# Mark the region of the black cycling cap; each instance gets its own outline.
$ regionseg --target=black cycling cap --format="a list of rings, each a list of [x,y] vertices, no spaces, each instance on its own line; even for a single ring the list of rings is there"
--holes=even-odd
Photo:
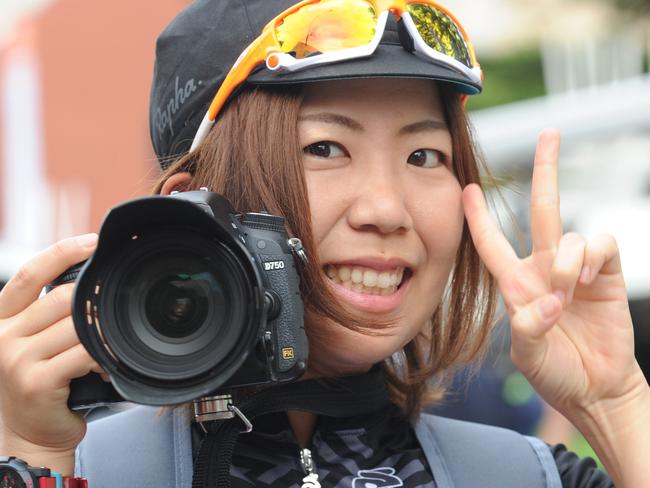
[[[228,72],[239,56],[250,43],[260,35],[265,25],[278,14],[295,4],[298,0],[195,0],[175,17],[158,38],[156,48],[156,60],[150,102],[150,131],[154,149],[164,170],[174,158],[187,151],[213,98]],[[384,35],[378,48],[372,56],[312,67],[296,72],[270,72],[263,64],[248,77],[247,83],[253,85],[286,84],[357,78],[389,77],[430,79],[454,83],[461,93],[475,94],[482,88],[461,73],[442,64],[422,60],[401,46],[394,17],[390,16]]]

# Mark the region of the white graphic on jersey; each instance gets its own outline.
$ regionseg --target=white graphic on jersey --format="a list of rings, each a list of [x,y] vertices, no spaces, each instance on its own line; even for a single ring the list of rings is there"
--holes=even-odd
[[[402,481],[395,475],[395,470],[392,468],[377,468],[370,470],[361,470],[357,473],[357,477],[353,479],[352,488],[396,488],[404,486]]]
[[[302,488],[321,488],[321,485],[318,480],[318,475],[314,473],[312,473],[303,478],[303,483],[301,487]]]

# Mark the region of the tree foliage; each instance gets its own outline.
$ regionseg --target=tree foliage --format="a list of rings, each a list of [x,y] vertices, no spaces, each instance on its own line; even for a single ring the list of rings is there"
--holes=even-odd
[[[475,110],[541,96],[545,95],[545,90],[541,54],[538,49],[529,49],[494,58],[478,56],[484,75],[484,88],[482,94],[469,97],[468,110]]]
[[[618,7],[624,10],[630,10],[635,12],[639,12],[647,14],[650,14],[650,0],[612,0]]]

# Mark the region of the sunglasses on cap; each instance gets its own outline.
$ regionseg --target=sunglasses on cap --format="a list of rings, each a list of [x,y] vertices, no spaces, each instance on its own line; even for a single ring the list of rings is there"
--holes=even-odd
[[[293,72],[316,66],[369,56],[375,52],[382,38],[390,14],[397,18],[400,41],[405,49],[426,60],[446,66],[462,75],[480,90],[482,83],[482,73],[472,45],[464,29],[451,12],[432,0],[303,0],[277,16],[264,27],[262,34],[243,51],[223,81],[201,123],[190,148],[190,153],[205,139],[224,104],[236,88],[243,83],[256,67],[265,62],[267,70],[278,72],[286,71]]]

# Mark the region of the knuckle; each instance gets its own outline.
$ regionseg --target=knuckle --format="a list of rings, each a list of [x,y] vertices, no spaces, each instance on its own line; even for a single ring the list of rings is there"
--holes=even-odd
[[[14,275],[12,279],[13,285],[20,289],[24,288],[28,288],[31,284],[37,280],[38,274],[32,262],[28,262],[20,266],[16,273]]]
[[[520,304],[526,301],[525,298],[529,293],[527,286],[517,274],[518,273],[505,273],[499,280],[499,285],[503,293],[502,294],[508,296],[507,303],[508,310],[512,310],[514,315],[515,307],[516,309],[515,302]]]
[[[65,284],[57,287],[48,294],[47,298],[51,306],[63,306],[70,305],[72,301],[73,290],[74,288],[72,284]]]
[[[615,237],[613,235],[606,233],[598,235],[595,241],[602,243],[603,246],[608,249],[618,250],[618,244]]]
[[[23,373],[19,375],[19,392],[21,393],[21,397],[27,402],[33,402],[37,400],[43,393],[43,389],[38,380],[39,374],[27,374]]]
[[[65,239],[55,243],[50,247],[49,251],[55,258],[60,259],[67,258],[71,254],[75,247],[70,239]]]
[[[575,232],[568,232],[563,235],[561,240],[569,244],[582,244],[586,243],[586,240],[582,235]]]
[[[33,384],[37,375],[32,374],[30,366],[25,360],[25,353],[17,353],[3,359],[2,366],[3,372],[9,383],[13,385],[16,392],[22,397],[35,394],[32,390],[34,389]]]
[[[575,278],[576,272],[571,269],[565,265],[557,263],[554,263],[551,269],[551,282],[557,284],[566,284]]]

